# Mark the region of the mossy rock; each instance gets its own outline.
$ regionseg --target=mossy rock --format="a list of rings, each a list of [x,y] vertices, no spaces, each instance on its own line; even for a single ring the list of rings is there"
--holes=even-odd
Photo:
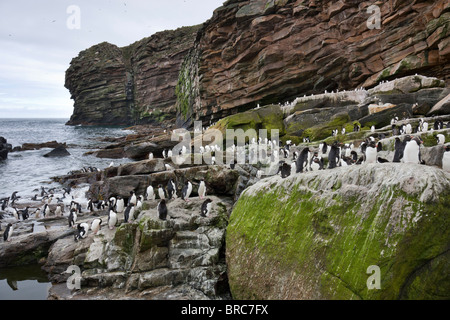
[[[225,135],[227,129],[242,129],[244,132],[251,129],[256,130],[256,134],[259,134],[258,130],[263,129],[267,130],[267,138],[271,138],[271,130],[279,130],[279,136],[283,136],[285,133],[285,129],[283,121],[283,113],[280,107],[276,105],[270,105],[268,106],[232,115],[220,120],[213,128],[219,130]]]
[[[299,174],[283,179],[276,177],[263,180],[244,191],[233,210],[227,230],[227,257],[230,288],[235,299],[402,299],[450,299],[450,281],[447,275],[450,261],[449,245],[450,233],[448,214],[450,203],[450,175],[437,168],[427,166],[399,164],[378,165],[374,164]],[[372,265],[380,268],[380,289],[370,289],[368,285],[369,277],[368,270]]]

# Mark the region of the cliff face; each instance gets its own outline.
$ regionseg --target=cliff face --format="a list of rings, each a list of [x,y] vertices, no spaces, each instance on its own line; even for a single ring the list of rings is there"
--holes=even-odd
[[[185,124],[195,119],[215,119],[262,104],[292,100],[299,95],[362,87],[372,87],[380,81],[418,73],[439,78],[448,82],[450,73],[449,28],[450,14],[448,1],[387,1],[374,3],[380,7],[381,29],[368,29],[367,22],[373,13],[367,11],[374,1],[317,1],[261,0],[243,1],[229,0],[214,12],[213,16],[200,31],[195,47],[186,58],[179,80],[178,109],[181,117],[178,124]]]
[[[86,125],[126,125],[145,122],[160,122],[175,118],[175,89],[181,64],[186,53],[192,46],[199,26],[180,28],[173,31],[161,32],[123,48],[105,42],[80,52],[79,56],[73,59],[69,68],[66,72],[66,81],[65,85],[69,90],[74,100],[74,112],[68,124],[73,125],[81,124]]]

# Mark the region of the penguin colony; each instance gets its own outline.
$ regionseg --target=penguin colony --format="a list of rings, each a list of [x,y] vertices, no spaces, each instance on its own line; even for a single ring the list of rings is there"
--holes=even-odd
[[[178,188],[175,181],[170,179],[165,186],[161,184],[155,186],[150,184],[143,195],[138,195],[132,190],[128,199],[124,199],[119,196],[112,196],[107,200],[88,200],[85,208],[86,212],[93,214],[97,211],[107,210],[108,217],[106,222],[97,217],[92,217],[91,221],[77,222],[84,209],[81,203],[76,202],[71,194],[71,187],[63,188],[59,196],[54,187],[46,190],[43,186],[30,200],[39,201],[42,205],[31,212],[29,207],[22,209],[17,209],[14,204],[21,198],[16,191],[9,197],[0,199],[0,207],[2,211],[12,216],[16,221],[27,220],[33,215],[35,219],[51,217],[68,217],[68,227],[75,229],[74,240],[78,241],[86,238],[89,232],[96,234],[103,225],[113,230],[120,221],[119,216],[123,216],[123,223],[133,222],[144,201],[158,201],[157,209],[158,217],[165,221],[170,214],[167,207],[168,202],[180,197],[184,201],[188,202],[194,189],[191,181],[186,180],[183,186]],[[267,153],[268,158],[272,163],[281,157],[281,161],[275,163],[278,173],[283,179],[293,174],[370,163],[385,163],[390,161],[377,155],[383,148],[381,140],[386,136],[379,134],[373,135],[366,139],[357,147],[353,144],[344,144],[336,141],[329,145],[325,142],[316,147],[309,146],[302,148],[297,147],[288,140],[283,147],[279,141],[252,138],[243,148],[233,145],[224,152],[231,152],[238,157],[243,157],[250,163],[257,153],[253,147],[261,145],[267,146],[271,154]],[[399,119],[395,117],[391,120],[392,134],[395,138],[395,150],[392,162],[425,164],[420,155],[420,149],[423,142],[415,133],[428,132],[445,128],[450,128],[450,122],[446,124],[437,119],[432,127],[422,118],[414,128],[411,124],[398,125]],[[206,198],[207,188],[203,179],[198,184],[197,194],[203,201],[199,214],[203,217],[207,217],[211,212],[211,200]],[[442,162],[444,171],[450,172],[450,145],[445,145],[445,136],[441,134],[436,134],[436,144],[444,147]],[[10,241],[14,235],[14,223],[8,223],[3,231],[3,241]],[[208,146],[199,148],[200,153],[213,153],[221,150],[219,146]],[[336,138],[347,133],[343,129],[335,129],[329,134]],[[165,149],[162,153],[164,159],[172,157],[174,151]],[[97,168],[88,167],[76,172],[96,172]],[[256,171],[256,178],[261,179],[264,173],[261,169]],[[353,131],[357,132],[362,129],[355,123]],[[280,147],[278,158],[274,153],[275,147]],[[306,137],[302,142],[310,144],[310,138]],[[174,170],[173,166],[167,165],[166,170],[170,171]],[[230,168],[235,169],[235,161],[231,161]],[[187,152],[186,148],[182,148],[179,154],[183,154]],[[149,159],[154,159],[154,153],[149,153]],[[376,129],[372,127],[370,132],[374,133]]]
[[[10,242],[14,235],[14,224],[32,218],[38,219],[45,218],[61,218],[66,217],[68,228],[74,229],[74,240],[79,241],[85,239],[89,233],[97,234],[103,226],[112,230],[120,223],[128,223],[134,221],[145,200],[150,201],[158,201],[157,209],[158,217],[162,220],[166,220],[168,216],[167,202],[181,197],[187,203],[193,192],[193,185],[191,181],[187,180],[180,193],[174,180],[170,179],[165,188],[162,184],[158,185],[157,193],[151,183],[146,189],[144,195],[136,195],[135,191],[131,191],[128,199],[118,196],[112,196],[106,201],[102,200],[94,201],[89,198],[85,205],[75,201],[71,193],[71,188],[63,188],[61,196],[56,188],[48,189],[41,187],[40,193],[34,195],[30,200],[40,202],[42,206],[36,208],[32,213],[30,206],[20,210],[15,207],[16,203],[21,198],[16,191],[9,197],[0,199],[0,206],[1,210],[12,217],[15,221],[7,224],[5,229],[0,229],[3,233],[4,242]],[[198,214],[203,217],[207,217],[211,212],[211,200],[206,198]],[[207,191],[205,181],[201,179],[198,190],[199,199],[205,199]],[[97,216],[99,211],[108,213],[106,222]],[[80,221],[80,217],[88,215],[89,219]]]

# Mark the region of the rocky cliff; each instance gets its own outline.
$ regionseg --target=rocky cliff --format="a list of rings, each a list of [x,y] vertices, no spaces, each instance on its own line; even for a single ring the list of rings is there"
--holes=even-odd
[[[216,10],[212,18],[206,22],[199,32],[198,40],[184,62],[178,85],[178,125],[188,125],[194,119],[213,120],[253,107],[258,103],[265,104],[292,101],[296,96],[363,87],[367,88],[375,86],[381,81],[418,73],[448,81],[450,73],[449,28],[449,1],[388,1],[374,3],[379,6],[381,20],[380,29],[369,29],[366,22],[372,17],[368,9],[374,2],[370,1],[259,0],[245,1],[229,0]]]
[[[65,86],[70,92],[74,101],[74,111],[68,125],[128,125],[136,123],[160,123],[166,120],[175,120],[175,104],[176,100],[175,89],[181,64],[186,53],[192,46],[199,26],[181,28],[171,31],[160,32],[123,48],[104,42],[81,52],[78,56],[72,60],[69,68],[66,72],[66,79]]]
[[[274,177],[260,181],[243,192],[231,215],[226,237],[228,273],[231,290],[235,299],[446,299],[450,296],[447,272],[450,263],[448,214],[450,175],[437,167],[403,164],[369,164],[293,175],[285,179]],[[370,266],[379,266],[379,287],[371,288],[373,271]]]

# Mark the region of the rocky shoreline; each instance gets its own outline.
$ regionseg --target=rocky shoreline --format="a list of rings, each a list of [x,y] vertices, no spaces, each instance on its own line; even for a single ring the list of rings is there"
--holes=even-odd
[[[298,252],[299,256],[315,255],[304,251],[310,240],[321,251],[333,234],[356,229],[375,212],[361,212],[356,208],[369,206],[370,198],[392,196],[384,209],[392,231],[365,226],[361,240],[371,244],[364,250],[387,251],[392,263],[410,269],[407,262],[398,259],[399,254],[392,245],[381,249],[367,239],[373,231],[382,239],[385,232],[398,243],[411,232],[418,234],[429,227],[418,227],[417,221],[430,221],[419,213],[436,207],[440,217],[440,205],[449,200],[440,188],[449,182],[449,174],[442,170],[444,147],[450,140],[448,98],[440,99],[449,90],[434,81],[436,94],[429,98],[430,107],[417,109],[413,105],[399,106],[392,103],[403,97],[421,97],[429,87],[410,93],[382,96],[382,90],[375,93],[382,101],[373,104],[374,94],[354,91],[364,96],[357,106],[346,104],[334,93],[297,99],[289,105],[269,105],[225,118],[210,127],[220,133],[227,129],[282,129],[279,160],[269,166],[261,161],[253,165],[248,163],[251,156],[250,145],[267,149],[267,142],[249,137],[244,151],[246,164],[210,164],[206,152],[200,164],[178,164],[173,157],[163,156],[178,143],[171,140],[172,131],[165,127],[133,127],[134,133],[122,138],[107,138],[108,146],[94,153],[100,157],[129,157],[133,162],[98,170],[79,172],[52,178],[62,186],[54,191],[44,190],[50,198],[63,198],[65,212],[57,216],[57,201],[50,201],[50,216],[36,218],[34,210],[45,205],[44,197],[15,205],[18,210],[30,208],[29,219],[16,218],[9,204],[2,212],[2,228],[12,221],[15,232],[11,242],[0,242],[0,267],[37,263],[46,271],[52,284],[48,299],[237,299],[306,299],[424,297],[438,298],[438,294],[422,289],[415,292],[398,287],[410,288],[411,278],[391,276],[396,282],[378,295],[366,294],[361,291],[361,277],[351,275],[352,289],[335,291],[313,285],[321,276],[305,270],[309,263],[321,265],[330,259],[327,254],[304,264],[304,274],[293,267],[290,252]],[[420,129],[410,135],[424,140],[419,152],[425,164],[383,163],[343,166],[346,144],[360,157],[363,143],[373,138],[382,146],[377,155],[392,163],[396,138],[403,140],[409,135],[401,131],[407,123],[415,127],[429,122],[429,130]],[[328,154],[324,154],[326,168],[317,172],[296,173],[294,156],[309,147],[311,155],[322,150],[323,144],[340,141],[342,150],[338,168],[328,169]],[[127,203],[131,192],[143,197],[142,206],[127,223],[123,213],[118,213],[118,222],[112,230],[107,227],[108,207],[101,208],[101,202],[120,197]],[[68,226],[69,205],[72,199],[81,205],[77,222],[91,224],[94,219],[102,219],[102,229],[96,234],[89,230],[86,239],[74,241],[76,230]],[[157,211],[160,198],[146,199],[147,187],[152,186],[155,194],[161,184],[165,189],[169,181],[175,182],[177,199],[167,200],[168,218],[161,221]],[[308,233],[308,237],[300,237],[294,248],[289,247],[297,235],[296,215],[290,211],[297,206],[305,209],[301,224]],[[72,265],[80,267],[81,290],[68,290],[67,281],[71,275],[65,271]],[[201,207],[205,199],[200,199],[198,189],[201,181],[206,183],[207,197],[213,201],[210,216],[201,216]],[[446,259],[449,254],[441,252],[447,238],[444,230],[437,232],[436,252]],[[326,115],[332,101],[344,120],[340,122]],[[188,180],[193,185],[189,203],[181,199],[183,187]],[[435,275],[443,268],[440,261],[437,267],[430,266],[426,279],[442,279]],[[274,225],[253,218],[264,214],[267,209],[273,214]],[[321,214],[307,211],[309,201],[317,198]],[[273,236],[273,242],[254,234],[260,227]],[[396,86],[411,89],[411,77],[396,82]],[[322,268],[329,274],[338,274],[343,271],[332,266]],[[333,277],[326,276],[323,283],[340,288]],[[382,196],[357,193],[360,189],[382,192]],[[284,281],[292,276],[291,272],[302,274],[295,283]],[[355,216],[355,220],[342,223],[340,215]],[[289,173],[281,177],[279,167],[289,166]],[[395,172],[385,187],[383,179],[389,172]],[[422,280],[426,289],[436,284],[430,280]],[[201,137],[205,146],[210,131],[206,130]],[[267,282],[266,272],[272,272],[276,277]],[[415,257],[420,260],[423,249],[420,245]],[[316,117],[313,125],[307,125],[312,113]],[[349,126],[366,124],[354,132]],[[410,110],[411,114],[402,118],[402,110]],[[342,244],[336,244],[344,252],[351,252]],[[284,248],[281,252],[273,251],[277,244]],[[421,87],[428,82],[430,78],[421,78]],[[97,204],[93,209],[88,207],[88,200]],[[347,203],[353,208],[351,214],[345,210]],[[287,227],[281,231],[277,229],[278,222]],[[383,254],[370,263],[379,264]],[[355,109],[368,110],[355,116]],[[416,181],[425,187],[417,191]],[[340,132],[335,136],[330,136],[332,129]],[[282,286],[291,287],[291,291],[280,290]],[[289,146],[289,156],[281,151]],[[405,208],[412,208],[405,219]],[[304,290],[299,296],[293,288]],[[442,110],[430,116],[430,110]],[[270,265],[276,269],[265,269],[264,265]],[[437,140],[438,135],[444,138],[443,143]],[[276,150],[268,148],[269,156]],[[289,218],[281,219],[278,214]]]

